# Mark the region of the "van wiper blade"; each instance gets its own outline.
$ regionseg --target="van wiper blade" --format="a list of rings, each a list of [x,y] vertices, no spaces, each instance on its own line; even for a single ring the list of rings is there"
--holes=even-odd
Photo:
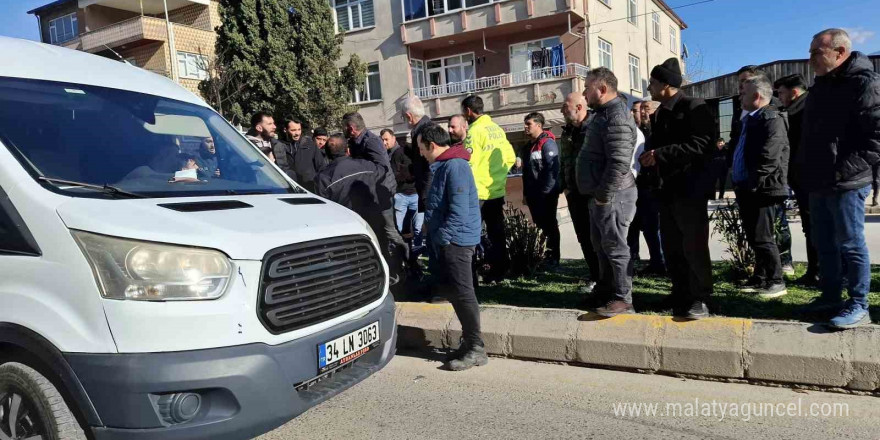
[[[147,196],[123,190],[117,187],[106,184],[102,185],[97,185],[93,184],[50,177],[41,176],[37,179],[50,183],[67,185],[98,190],[108,194],[127,197],[130,198],[146,198]]]

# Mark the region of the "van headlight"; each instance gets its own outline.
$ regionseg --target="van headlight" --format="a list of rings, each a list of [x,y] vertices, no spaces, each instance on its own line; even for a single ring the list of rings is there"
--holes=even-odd
[[[233,273],[233,265],[225,255],[215,250],[152,243],[111,237],[79,231],[72,231],[73,236],[83,251],[92,268],[102,296],[109,299],[152,301],[201,300],[215,299],[223,295]]]

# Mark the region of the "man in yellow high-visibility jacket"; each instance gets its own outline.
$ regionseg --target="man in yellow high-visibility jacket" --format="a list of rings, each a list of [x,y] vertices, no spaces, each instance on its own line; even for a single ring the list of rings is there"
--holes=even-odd
[[[470,166],[474,176],[481,208],[481,215],[486,224],[488,238],[490,243],[486,255],[490,268],[487,281],[498,281],[504,278],[508,263],[508,259],[504,226],[504,211],[507,174],[515,162],[515,153],[504,132],[489,116],[483,114],[483,100],[477,96],[469,96],[462,103],[462,113],[467,119],[470,125],[463,146],[471,153]]]

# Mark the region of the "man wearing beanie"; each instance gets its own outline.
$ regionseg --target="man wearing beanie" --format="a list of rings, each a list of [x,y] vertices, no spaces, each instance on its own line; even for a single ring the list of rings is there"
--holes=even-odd
[[[708,200],[713,197],[714,177],[710,163],[717,150],[713,144],[714,118],[703,100],[686,97],[679,89],[682,83],[681,70],[677,58],[671,58],[652,69],[649,87],[652,99],[661,103],[651,122],[651,137],[645,152],[639,157],[643,167],[653,167],[660,179],[660,217],[662,244],[672,285],[671,304],[674,316],[696,319],[708,316],[706,302],[713,290],[712,269],[709,248]]]

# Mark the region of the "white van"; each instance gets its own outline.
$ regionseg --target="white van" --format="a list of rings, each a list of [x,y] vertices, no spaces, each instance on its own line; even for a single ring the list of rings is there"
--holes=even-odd
[[[34,42],[0,37],[0,439],[245,439],[268,431],[383,368],[392,358],[396,341],[393,298],[388,293],[387,267],[379,255],[375,235],[356,214],[302,190],[202,100],[165,77],[107,58]]]

